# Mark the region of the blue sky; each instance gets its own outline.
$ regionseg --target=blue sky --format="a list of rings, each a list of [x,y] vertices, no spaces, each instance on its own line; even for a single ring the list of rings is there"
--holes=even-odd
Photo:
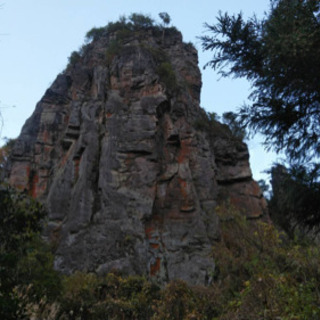
[[[168,12],[174,25],[182,32],[184,41],[194,43],[199,52],[199,65],[201,69],[210,58],[210,52],[202,53],[200,41],[196,37],[203,35],[205,30],[204,23],[213,24],[219,11],[233,13],[243,12],[245,16],[251,16],[255,13],[260,18],[269,7],[269,0],[200,0],[196,1],[182,0],[89,0],[0,0],[0,72],[0,109],[5,123],[0,136],[12,138],[17,137],[25,121],[32,113],[37,103],[58,74],[64,70],[71,52],[78,49],[83,43],[86,32],[92,28],[106,25],[110,21],[116,21],[120,15],[129,15],[134,12],[148,14],[157,19],[159,12]],[[202,77],[203,85],[200,105],[208,111],[220,114],[227,111],[235,111],[247,98],[251,86],[244,80],[222,79],[211,69],[202,70]],[[249,144],[251,165],[255,180],[264,177],[260,172],[270,167],[275,158],[274,154],[266,153],[260,145],[259,139],[253,139]]]

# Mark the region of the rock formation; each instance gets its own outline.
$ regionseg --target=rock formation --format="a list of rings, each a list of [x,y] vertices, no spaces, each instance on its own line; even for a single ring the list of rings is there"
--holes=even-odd
[[[37,105],[33,114],[26,122],[13,150],[9,182],[15,187],[28,190],[32,196],[44,201],[48,210],[48,222],[47,235],[55,246],[55,268],[68,274],[76,270],[94,271],[100,274],[116,269],[129,274],[146,274],[162,282],[179,278],[194,284],[207,284],[215,268],[211,251],[212,243],[219,238],[219,220],[215,212],[216,203],[227,199],[249,217],[259,217],[264,214],[265,204],[257,183],[252,180],[247,146],[233,136],[227,127],[218,123],[213,124],[214,129],[209,132],[205,113],[199,106],[201,80],[196,49],[190,44],[183,43],[181,34],[172,28],[160,33],[158,26],[136,31],[121,30],[103,33],[84,48],[82,54],[74,54],[67,69],[59,75]]]

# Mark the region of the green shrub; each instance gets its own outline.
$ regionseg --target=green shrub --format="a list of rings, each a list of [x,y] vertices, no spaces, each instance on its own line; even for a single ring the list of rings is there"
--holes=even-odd
[[[166,287],[162,288],[140,276],[123,277],[113,273],[100,277],[91,273],[77,272],[70,276],[64,276],[63,285],[56,314],[56,320],[77,319],[95,320],[99,319],[126,320],[181,320],[185,319],[214,320],[229,320],[244,319],[248,320],[301,319],[319,319],[320,315],[318,290],[320,279],[320,250],[317,246],[310,244],[304,246],[291,242],[271,224],[260,221],[258,222],[249,221],[228,203],[216,208],[221,221],[221,240],[213,246],[213,256],[216,262],[216,269],[213,275],[214,281],[210,287],[190,286],[180,280],[170,282]],[[53,309],[47,299],[47,306],[42,310]],[[43,317],[40,311],[38,318]]]
[[[83,318],[83,317],[87,318],[90,314],[92,305],[98,300],[97,294],[97,290],[99,287],[100,281],[96,275],[91,273],[84,273],[77,271],[73,275],[69,276],[65,276],[63,280],[63,291],[61,299],[61,306],[60,315],[65,314],[69,316],[69,319],[73,319],[79,317]]]
[[[213,112],[204,112],[200,114],[199,114],[198,118],[195,120],[194,124],[195,128],[199,130],[203,130],[213,132],[219,127],[223,126],[223,124],[219,123],[220,117],[217,113]]]
[[[119,54],[121,51],[123,47],[121,41],[117,40],[119,39],[113,39],[109,44],[106,51],[106,59],[108,64],[112,64],[111,63],[115,56]]]
[[[148,282],[144,277],[136,276],[131,276],[124,278],[112,273],[104,277],[99,277],[93,274],[89,274],[77,272],[74,275],[65,277],[63,295],[61,298],[61,309],[59,315],[60,318],[67,317],[67,319],[73,319],[77,317],[85,319],[137,319],[141,320],[146,319],[150,319],[154,312],[153,307],[154,300],[158,300],[160,291],[159,287]]]
[[[107,27],[98,27],[100,28],[95,27],[93,28],[87,32],[85,38],[86,42],[94,41],[98,40],[106,33],[107,29]]]
[[[123,29],[130,29],[130,25],[126,22],[126,20],[119,21],[115,22],[109,22],[106,27],[106,31],[110,34]]]
[[[23,256],[18,263],[17,268],[17,273],[19,276],[19,284],[21,288],[28,288],[28,294],[31,298],[32,301],[38,301],[42,298],[46,297],[47,301],[53,301],[60,295],[61,287],[62,289],[60,275],[53,268],[53,262],[54,258],[52,253],[48,244],[43,241],[40,237],[36,237],[28,243],[26,255]]]
[[[68,66],[70,66],[74,65],[80,61],[81,57],[80,53],[77,51],[73,51],[68,59]]]
[[[9,160],[10,156],[11,153],[16,140],[17,139],[13,139],[5,138],[3,139],[5,143],[4,145],[0,147],[0,183],[3,181],[8,169]],[[0,121],[0,126],[1,124],[1,120]],[[0,117],[1,118],[1,114]]]
[[[26,261],[30,262],[30,252],[34,250],[38,250],[37,244],[40,239],[39,233],[42,228],[41,220],[44,218],[45,212],[41,204],[29,197],[26,193],[18,192],[8,186],[0,185],[0,289],[0,319],[18,319],[23,318],[26,311],[26,303],[21,297],[21,292],[27,287],[35,285],[36,290],[32,293],[38,295],[38,297],[51,292],[52,287],[45,288],[51,280],[43,279],[50,274],[48,264],[44,262],[45,268],[40,264],[39,258],[44,256],[34,256],[34,261],[33,266],[37,266],[37,272],[31,269],[26,273],[22,266]]]
[[[320,251],[317,245],[311,245],[304,247],[291,242],[270,223],[260,222],[250,222],[231,207],[222,207],[217,210],[221,218],[222,226],[222,240],[213,247],[214,257],[217,265],[216,280],[213,288],[220,298],[216,300],[220,315],[218,319],[245,319],[249,320],[264,319],[319,319],[320,315],[318,287],[320,282]]]
[[[129,16],[129,20],[132,24],[134,29],[149,28],[153,26],[154,24],[154,20],[150,17],[147,15],[145,15],[137,13],[133,13]]]
[[[156,313],[156,319],[173,319],[171,320],[185,319],[187,315],[191,313],[196,307],[196,299],[193,291],[185,282],[177,280],[172,282],[166,286],[162,293],[161,301],[159,301],[159,306]]]
[[[319,292],[320,276],[320,247],[312,243],[291,241],[270,223],[248,219],[242,215],[227,201],[215,208],[221,223],[221,240],[216,242],[213,247],[213,258],[216,264],[212,285],[208,287],[191,286],[180,280],[170,282],[166,287],[162,288],[140,276],[123,277],[113,273],[100,277],[92,273],[76,272],[72,275],[63,277],[52,269],[53,258],[48,247],[40,238],[41,220],[44,214],[42,206],[22,193],[18,193],[7,187],[1,187],[0,192],[0,212],[2,220],[0,238],[0,313],[1,319],[13,319],[44,318],[51,312],[56,320],[78,319],[95,320],[103,319],[122,320],[180,320],[185,319],[218,320],[234,320],[238,319],[255,320],[268,320],[281,319],[288,320],[305,319],[316,320],[320,318],[320,296]]]
[[[160,64],[157,69],[157,72],[160,78],[160,81],[163,82],[168,90],[175,91],[177,88],[177,81],[175,73],[172,66],[170,62],[166,61]]]
[[[144,39],[145,35],[140,32],[147,29],[152,31],[155,36],[158,36],[164,34],[164,30],[168,35],[179,31],[174,27],[166,28],[155,23],[154,19],[149,16],[138,13],[132,13],[128,18],[125,16],[121,16],[117,22],[109,22],[105,27],[94,27],[86,33],[85,38],[86,45],[84,45],[77,51],[72,52],[68,60],[69,60],[67,68],[75,64],[80,61],[81,57],[83,57],[89,47],[90,42],[98,40],[105,36],[112,34],[116,37],[110,41],[106,54],[106,59],[108,64],[113,60],[114,56],[120,52],[124,41],[133,35],[138,39],[140,38]],[[164,80],[169,82],[168,83],[171,88],[176,84],[174,73],[170,72],[170,67],[164,65],[159,67],[160,71],[164,73]],[[161,53],[156,55],[161,58],[156,62],[164,62],[164,58],[160,57],[164,54],[162,50]]]
[[[86,41],[98,40],[99,39],[106,34],[108,34],[126,30],[129,31],[138,31],[142,29],[147,29],[152,27],[155,28],[154,21],[152,18],[147,15],[136,13],[132,13],[128,18],[125,16],[121,16],[118,21],[114,22],[110,22],[104,27],[94,28],[87,32],[86,37],[85,36]]]

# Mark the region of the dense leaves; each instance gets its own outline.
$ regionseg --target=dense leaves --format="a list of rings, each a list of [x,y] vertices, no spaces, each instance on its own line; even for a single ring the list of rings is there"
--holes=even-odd
[[[2,250],[15,250],[21,247],[22,244],[32,239],[33,235],[41,230],[41,226],[40,219],[44,217],[44,209],[40,204],[26,195],[26,194],[15,191],[9,187],[1,185],[0,190],[0,203],[1,225],[0,241]]]
[[[159,17],[160,17],[163,23],[163,27],[164,26],[170,25],[169,24],[171,20],[171,19],[168,13],[166,12],[161,12],[160,14],[159,12]]]
[[[3,181],[6,174],[7,168],[8,170],[9,156],[15,142],[15,139],[3,139],[5,140],[5,144],[4,145],[0,147],[0,182]]]
[[[271,2],[271,8],[269,13],[264,19],[259,20],[255,17],[245,20],[241,14],[230,16],[221,12],[215,25],[206,25],[208,29],[214,36],[202,36],[203,50],[213,50],[213,59],[206,64],[216,69],[224,76],[244,77],[251,81],[253,90],[250,96],[252,103],[241,108],[240,117],[244,126],[249,126],[253,132],[259,131],[266,135],[266,146],[277,151],[285,150],[291,158],[311,157],[320,154],[320,146],[318,142],[320,134],[320,59],[320,20],[319,16],[320,2],[312,0],[279,0]]]
[[[262,319],[266,320],[283,319],[319,319],[320,315],[319,294],[318,289],[320,282],[320,255],[319,246],[312,244],[303,244],[287,240],[285,234],[278,232],[274,225],[260,221],[258,223],[248,221],[244,216],[239,214],[233,207],[227,204],[218,208],[222,228],[221,239],[213,248],[213,252],[217,267],[213,286],[215,294],[215,306],[219,316],[213,319],[228,320],[240,319],[253,320]]]
[[[135,32],[140,30],[153,28],[155,30],[165,29],[169,24],[171,20],[170,16],[166,12],[162,12],[158,14],[162,21],[161,26],[160,26],[154,22],[156,21],[149,16],[139,13],[132,13],[129,17],[121,16],[118,21],[114,22],[109,22],[107,26],[103,27],[95,27],[88,31],[86,35],[86,41],[89,42],[93,40],[95,41],[99,39],[103,36],[115,32],[124,31],[124,30],[128,31]]]
[[[320,172],[320,164],[313,164],[306,166],[296,164],[288,168],[278,164],[272,168],[271,172],[272,176],[272,181],[273,195],[270,200],[269,204],[270,212],[274,221],[285,230],[292,238],[296,235],[309,233],[309,235],[314,237],[319,232],[320,220],[320,184],[318,180]]]
[[[224,112],[222,116],[222,122],[228,126],[232,133],[234,137],[236,137],[241,140],[244,140],[246,137],[247,139],[247,133],[245,129],[239,122],[237,118],[237,114],[236,114],[232,112]]]
[[[52,256],[48,247],[41,239],[39,233],[42,228],[41,220],[43,219],[45,213],[43,207],[24,193],[20,193],[4,185],[0,185],[0,290],[0,318],[9,320],[23,318],[25,311],[25,305],[19,294],[19,288],[28,288],[29,293],[35,300],[45,295],[53,297],[57,295],[59,288],[59,280],[56,273],[52,268],[53,262]]]
[[[180,280],[172,281],[163,288],[141,276],[122,276],[116,272],[101,276],[91,273],[76,272],[72,275],[62,277],[62,288],[59,295],[55,300],[41,299],[30,301],[30,293],[26,292],[24,298],[28,301],[27,316],[39,319],[72,320],[76,319],[149,320],[181,320],[185,319],[204,320],[227,320],[244,319],[248,320],[301,319],[315,320],[320,318],[319,294],[318,289],[320,281],[320,254],[318,246],[311,244],[300,245],[287,239],[284,234],[279,233],[273,225],[268,223],[248,221],[231,206],[227,202],[216,209],[221,221],[221,240],[214,245],[212,250],[216,265],[216,271],[211,275],[212,283],[209,287],[191,286]]]
[[[0,276],[0,319],[30,319],[30,318],[59,320],[74,319],[135,319],[172,320],[195,319],[223,319],[227,320],[240,319],[254,320],[261,319],[320,319],[319,296],[318,288],[320,283],[320,254],[318,246],[311,244],[300,245],[287,239],[270,224],[262,222],[249,222],[227,202],[216,208],[221,222],[221,240],[213,246],[213,258],[216,263],[216,271],[208,276],[213,280],[209,287],[191,286],[180,280],[172,281],[163,288],[141,276],[121,276],[115,273],[100,277],[95,274],[77,272],[69,276],[58,275],[53,269],[53,260],[49,249],[37,234],[41,227],[40,219],[43,215],[42,207],[22,193],[18,193],[4,186],[0,190],[1,219],[3,223],[1,227]],[[302,173],[301,180],[305,179]]]

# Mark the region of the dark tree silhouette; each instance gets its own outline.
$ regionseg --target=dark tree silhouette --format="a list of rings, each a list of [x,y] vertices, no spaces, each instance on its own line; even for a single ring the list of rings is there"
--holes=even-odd
[[[293,159],[310,158],[320,155],[320,60],[320,2],[312,0],[273,0],[268,14],[260,21],[255,16],[245,21],[241,13],[237,15],[220,14],[215,25],[206,25],[208,30],[213,36],[208,35],[201,37],[203,49],[213,51],[213,58],[205,65],[215,68],[222,76],[245,77],[252,83],[252,91],[250,97],[252,104],[241,107],[239,117],[243,125],[255,132],[259,131],[265,135],[265,142],[267,147],[276,151],[284,150]]]

